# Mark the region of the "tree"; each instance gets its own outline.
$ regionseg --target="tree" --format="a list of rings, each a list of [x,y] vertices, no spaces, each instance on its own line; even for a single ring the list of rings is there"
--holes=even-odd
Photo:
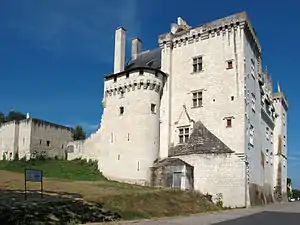
[[[23,114],[23,113],[13,110],[12,110],[6,115],[5,120],[5,122],[16,121],[20,121],[26,119],[26,115]]]
[[[290,189],[291,183],[292,183],[290,178],[287,178],[287,195],[289,198],[292,197],[292,192],[291,187]]]
[[[76,126],[75,130],[74,131],[73,138],[75,141],[78,140],[82,140],[86,139],[86,135],[84,131],[83,130],[82,126]]]
[[[0,124],[4,123],[5,121],[5,114],[1,112],[0,113]]]

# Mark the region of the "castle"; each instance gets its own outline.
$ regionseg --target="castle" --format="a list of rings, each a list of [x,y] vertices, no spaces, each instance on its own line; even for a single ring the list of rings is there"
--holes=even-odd
[[[29,115],[26,119],[19,121],[12,121],[0,124],[0,160],[9,160],[24,159],[28,160],[35,157],[39,156],[43,156],[47,158],[54,158],[56,157],[60,158],[65,159],[67,155],[67,144],[73,140],[73,129],[71,128],[60,125],[50,122],[35,118],[29,118]]]
[[[271,76],[262,69],[262,59],[261,46],[255,31],[246,13],[242,12],[198,26],[193,27],[179,17],[177,23],[171,25],[171,29],[158,37],[158,48],[142,52],[142,41],[138,38],[132,39],[132,53],[130,61],[125,65],[126,30],[120,26],[115,32],[114,73],[105,76],[103,99],[103,113],[99,129],[83,142],[69,143],[69,159],[77,158],[96,159],[103,174],[110,179],[139,184],[183,189],[196,190],[213,195],[214,202],[221,199],[225,206],[240,207],[277,201],[286,200],[287,164],[287,118],[288,102],[282,91],[273,92]]]

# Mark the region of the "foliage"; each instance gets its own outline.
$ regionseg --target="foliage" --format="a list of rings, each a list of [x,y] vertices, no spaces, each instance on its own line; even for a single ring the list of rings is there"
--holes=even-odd
[[[26,115],[23,114],[23,113],[13,110],[12,110],[6,115],[5,120],[5,122],[16,121],[20,121],[26,119]]]
[[[218,193],[217,195],[216,204],[219,208],[223,208],[223,197],[222,193]]]
[[[83,130],[82,126],[76,126],[75,130],[74,131],[73,138],[76,142],[78,140],[82,140],[86,139],[86,135],[84,131]]]
[[[293,194],[291,188],[290,190],[290,186],[292,182],[290,178],[287,178],[287,196],[288,198],[292,197]]]
[[[10,110],[6,116],[4,113],[0,112],[0,124],[5,122],[16,121],[20,121],[26,119],[26,115],[20,112],[14,110]]]
[[[298,198],[300,198],[300,190],[296,189],[293,189],[293,197]]]
[[[4,170],[23,173],[25,169],[31,169],[42,170],[45,177],[47,177],[63,179],[88,181],[89,180],[104,180],[106,179],[98,169],[97,161],[92,161],[88,162],[83,160],[76,160],[70,161],[43,159],[39,158],[35,158],[28,161],[23,160],[17,161],[0,161],[0,170]]]
[[[5,122],[5,114],[1,112],[0,113],[0,124]]]

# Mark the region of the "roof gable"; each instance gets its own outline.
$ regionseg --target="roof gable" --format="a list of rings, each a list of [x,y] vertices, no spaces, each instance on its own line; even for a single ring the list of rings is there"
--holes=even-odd
[[[218,138],[205,127],[202,122],[198,121],[194,124],[194,127],[191,135],[188,142],[184,144],[179,144],[175,146],[170,148],[170,156],[188,155],[191,154],[220,154],[233,153],[233,151]]]

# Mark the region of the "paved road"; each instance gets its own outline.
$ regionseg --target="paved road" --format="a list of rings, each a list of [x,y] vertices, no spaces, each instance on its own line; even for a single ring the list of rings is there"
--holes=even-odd
[[[249,209],[241,209],[225,211],[220,213],[215,213],[198,215],[194,215],[186,217],[171,218],[154,220],[143,221],[127,222],[119,222],[113,224],[123,224],[146,225],[211,225],[274,225],[300,225],[300,203],[298,202],[296,203],[289,203],[269,205],[264,207],[257,207]]]

